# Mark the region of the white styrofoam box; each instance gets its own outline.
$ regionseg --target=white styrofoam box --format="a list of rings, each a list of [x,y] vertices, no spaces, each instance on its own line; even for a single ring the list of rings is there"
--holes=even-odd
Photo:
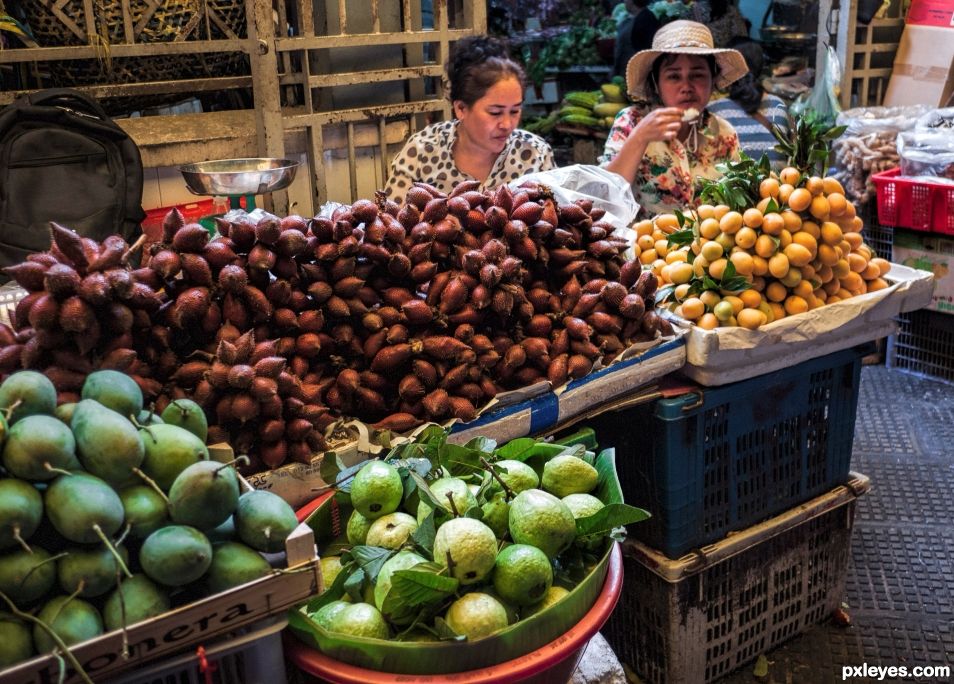
[[[686,363],[683,373],[702,385],[713,386],[730,383],[794,365],[800,362],[894,334],[897,326],[894,319],[898,314],[919,309],[930,304],[934,283],[933,274],[893,263],[885,279],[892,283],[887,289],[862,295],[780,320],[753,331],[738,327],[707,330],[692,325],[686,338]]]

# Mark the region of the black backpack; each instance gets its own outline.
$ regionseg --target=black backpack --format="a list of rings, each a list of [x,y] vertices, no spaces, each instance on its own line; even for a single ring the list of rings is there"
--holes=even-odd
[[[133,140],[111,120],[97,101],[78,91],[64,88],[47,90],[22,96],[0,111],[0,268],[24,261],[28,254],[49,249],[51,240],[49,222],[54,221],[98,241],[117,233],[131,243],[138,237],[145,214],[142,209],[143,169],[139,149]]]

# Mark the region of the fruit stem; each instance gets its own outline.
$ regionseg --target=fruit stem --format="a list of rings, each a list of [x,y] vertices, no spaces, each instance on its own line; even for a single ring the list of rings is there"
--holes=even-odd
[[[453,569],[457,564],[453,559],[449,548],[446,552],[447,567],[450,576],[453,577]]]
[[[147,238],[146,234],[144,233],[121,255],[121,264],[128,264],[129,260],[134,252],[143,247]]]
[[[0,591],[0,598],[7,603],[11,613],[18,618],[38,625],[47,633],[61,651],[66,659],[74,669],[83,682],[87,684],[95,684],[87,674],[79,662],[59,635],[45,622],[32,614],[20,611],[7,595]]]
[[[455,518],[460,517],[460,513],[457,509],[453,496],[451,492],[446,492],[446,498],[448,499],[450,507]]]
[[[508,501],[513,499],[515,495],[508,485],[502,479],[492,466],[484,457],[480,457],[481,462],[490,473],[493,478],[497,481],[505,492],[505,496]]]
[[[26,574],[20,583],[20,587],[25,583],[32,573],[46,563],[55,562],[60,559],[68,556],[69,552],[61,552],[34,565]]]
[[[117,589],[116,593],[118,597],[120,608],[122,632],[122,654],[124,659],[128,659],[130,654],[129,650],[127,629],[125,601],[121,586],[122,582],[122,577],[118,565],[116,571],[116,585]]]
[[[221,466],[215,469],[213,476],[217,475],[221,471],[239,462],[246,466],[250,464],[250,459],[245,455],[239,455],[234,459],[221,465]]]
[[[49,472],[58,474],[62,475],[71,476],[73,473],[64,469],[58,468],[53,466],[48,462],[44,462],[44,469]]]
[[[118,553],[115,547],[105,534],[103,532],[99,524],[97,523],[91,527],[113,556],[126,576],[131,579],[132,575],[122,558]]]
[[[21,527],[18,523],[13,525],[12,531],[12,535],[15,540],[19,543],[24,550],[31,554],[33,553],[32,549],[20,535]]]
[[[157,493],[160,495],[168,507],[170,502],[167,496],[155,481],[147,475],[139,467],[133,467],[132,471]]]
[[[5,413],[5,419],[9,422],[12,414],[15,410],[17,408],[23,403],[22,399],[18,398],[9,406],[4,409]]]

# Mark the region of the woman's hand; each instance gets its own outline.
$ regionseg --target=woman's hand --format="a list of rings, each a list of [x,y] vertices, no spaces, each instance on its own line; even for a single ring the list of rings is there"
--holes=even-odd
[[[606,165],[607,169],[622,176],[630,183],[634,181],[639,165],[649,144],[653,142],[668,142],[678,135],[682,124],[683,110],[676,107],[663,107],[649,111],[633,128],[614,159]]]
[[[663,107],[649,111],[632,131],[631,136],[640,138],[646,143],[661,141],[665,142],[677,137],[683,122],[683,110],[676,107]]]

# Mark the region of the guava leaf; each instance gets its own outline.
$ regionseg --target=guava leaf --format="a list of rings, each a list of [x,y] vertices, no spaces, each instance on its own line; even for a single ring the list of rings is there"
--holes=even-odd
[[[531,449],[537,444],[537,440],[530,438],[517,438],[498,448],[495,453],[498,460],[510,459],[522,461],[528,456]]]
[[[648,519],[650,515],[647,511],[622,503],[610,503],[592,515],[576,519],[577,536],[605,535],[611,532],[614,528]]]
[[[357,472],[361,470],[369,461],[364,461],[342,470],[333,481],[337,490],[341,492],[350,493],[351,485]]]
[[[433,494],[424,478],[419,475],[415,472],[410,472],[411,476],[417,486],[420,500],[427,503],[434,509],[450,513],[447,507]]]
[[[445,444],[441,447],[440,454],[440,464],[447,468],[451,475],[457,476],[470,474],[481,468],[480,458],[485,455],[477,450],[464,446],[453,444]]]
[[[353,602],[363,602],[363,593],[362,588],[366,577],[365,570],[358,568],[349,575],[346,579],[343,587],[345,591],[351,598]]]
[[[344,467],[334,452],[324,452],[319,470],[320,478],[326,483],[334,483],[338,478],[338,476]]]
[[[482,478],[477,492],[475,496],[479,504],[485,503],[488,499],[487,494],[491,488],[495,481],[490,472],[485,469],[482,474]]]
[[[443,568],[433,563],[419,564],[410,569],[396,571],[391,577],[392,585],[382,605],[382,612],[389,615],[400,614],[419,606],[430,606],[441,602],[456,592],[460,581],[454,578],[438,574]]]
[[[439,638],[443,641],[466,641],[466,636],[457,634],[445,621],[442,617],[437,617],[435,620],[435,629]]]
[[[353,562],[349,564],[344,565],[332,584],[321,594],[308,601],[305,605],[307,613],[311,614],[330,603],[341,598],[346,593],[345,586],[350,576],[357,566]],[[362,573],[363,580],[363,571],[357,570]]]
[[[432,557],[433,553],[433,548],[436,531],[434,520],[434,511],[431,511],[411,534],[411,538],[415,545],[426,551],[427,556]]]
[[[496,440],[482,436],[478,436],[468,441],[464,446],[467,448],[488,454],[492,453],[496,448],[497,444]]]
[[[403,459],[387,459],[389,463],[399,470],[402,474],[406,473],[415,472],[424,477],[428,475],[433,468],[433,464],[429,459],[422,457],[414,457]]]
[[[360,545],[352,548],[351,555],[363,570],[371,582],[375,581],[382,565],[387,560],[397,552],[395,550],[372,546]]]

